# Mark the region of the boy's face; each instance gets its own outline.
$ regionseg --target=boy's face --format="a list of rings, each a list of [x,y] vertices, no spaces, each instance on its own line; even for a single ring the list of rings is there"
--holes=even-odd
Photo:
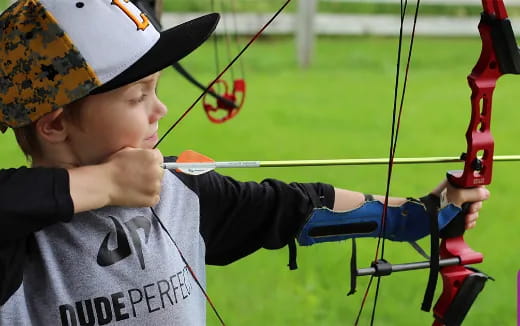
[[[144,148],[152,149],[157,142],[158,121],[166,114],[167,110],[165,106],[156,96],[156,90],[159,72],[133,83],[105,93],[89,96],[82,100],[78,119],[71,120],[68,124],[68,141],[78,165],[95,164],[103,161],[115,152],[125,147]]]

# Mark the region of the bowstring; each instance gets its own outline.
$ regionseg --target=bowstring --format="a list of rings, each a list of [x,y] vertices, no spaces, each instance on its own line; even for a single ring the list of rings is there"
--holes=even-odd
[[[201,291],[206,299],[206,300],[212,309],[217,318],[222,326],[225,326],[225,323],[223,319],[217,309],[216,306],[211,299],[207,291],[202,284],[193,270],[191,266],[188,262],[180,248],[162,221],[156,213],[152,206],[150,208],[152,213],[155,218],[158,222],[160,226],[167,235],[171,241],[174,245],[181,259],[187,268],[190,274]]]
[[[265,30],[279,15],[289,4],[292,0],[287,0],[264,25],[226,66],[217,76],[195,100],[165,133],[153,147],[155,149],[165,138],[187,115],[214,85],[233,65],[260,36]],[[182,260],[188,269],[190,274],[203,294],[214,313],[222,326],[225,326],[225,322],[207,292],[190,265],[174,239],[152,207],[150,208],[153,215],[174,245]]]
[[[398,44],[397,51],[396,74],[394,88],[394,92],[392,116],[392,120],[387,177],[383,210],[381,218],[381,228],[377,243],[375,257],[375,261],[384,260],[385,245],[386,221],[391,181],[397,144],[407,85],[415,36],[417,21],[420,5],[420,0],[416,0],[415,11],[413,18],[413,24],[409,44],[405,71],[401,88],[401,59],[403,48],[403,42],[404,26],[408,4],[407,0],[401,0],[400,5],[400,23]],[[359,311],[354,324],[358,325],[362,312],[375,276],[377,278],[376,287],[370,321],[370,325],[374,325],[377,304],[381,283],[381,276],[376,276],[372,275],[367,285]],[[399,95],[399,89],[401,89],[401,93]]]
[[[233,14],[233,26],[234,32],[235,46],[237,51],[240,50],[239,43],[238,26],[237,13],[237,9],[236,0],[231,0],[231,5],[232,9],[231,10]],[[244,77],[245,79],[245,71],[244,62],[242,59],[240,62],[239,60],[240,73],[243,79]]]
[[[215,74],[218,75],[220,71],[220,65],[219,67],[220,62],[219,53],[219,48],[218,43],[217,34],[216,31],[212,37],[213,39],[214,56],[215,66]],[[214,12],[216,8],[215,5],[215,0],[211,0],[210,3],[210,7],[212,12],[213,11]]]

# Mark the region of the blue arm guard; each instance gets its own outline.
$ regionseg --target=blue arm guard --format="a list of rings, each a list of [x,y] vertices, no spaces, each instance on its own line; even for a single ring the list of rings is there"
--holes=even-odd
[[[297,238],[300,245],[305,246],[323,242],[339,241],[351,238],[368,237],[378,237],[381,231],[381,218],[384,204],[376,200],[366,201],[361,207],[349,211],[339,212],[333,211],[327,208],[316,208],[303,226]],[[415,200],[409,200],[400,206],[388,206],[384,238],[394,241],[414,241],[430,234],[430,217],[424,204]],[[440,229],[447,225],[462,209],[450,203],[438,212],[437,217]]]

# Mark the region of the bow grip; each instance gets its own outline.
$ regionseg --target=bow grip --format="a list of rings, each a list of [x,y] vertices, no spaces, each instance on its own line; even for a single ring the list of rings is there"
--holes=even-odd
[[[465,232],[465,217],[469,210],[471,203],[464,203],[462,206],[462,210],[440,231],[440,238],[444,239],[457,237],[462,236]]]
[[[461,212],[446,225],[440,232],[440,238],[444,239],[457,237],[462,236],[465,232],[465,216],[469,211],[471,203],[464,203],[461,208],[462,208]],[[460,188],[466,188],[457,183],[461,178],[461,171],[448,171],[447,176],[448,181],[453,187]]]

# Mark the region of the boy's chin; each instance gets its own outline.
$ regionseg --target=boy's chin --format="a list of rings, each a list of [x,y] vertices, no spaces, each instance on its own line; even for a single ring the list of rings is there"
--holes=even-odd
[[[143,149],[154,149],[156,142],[151,143],[144,144],[138,148]]]

